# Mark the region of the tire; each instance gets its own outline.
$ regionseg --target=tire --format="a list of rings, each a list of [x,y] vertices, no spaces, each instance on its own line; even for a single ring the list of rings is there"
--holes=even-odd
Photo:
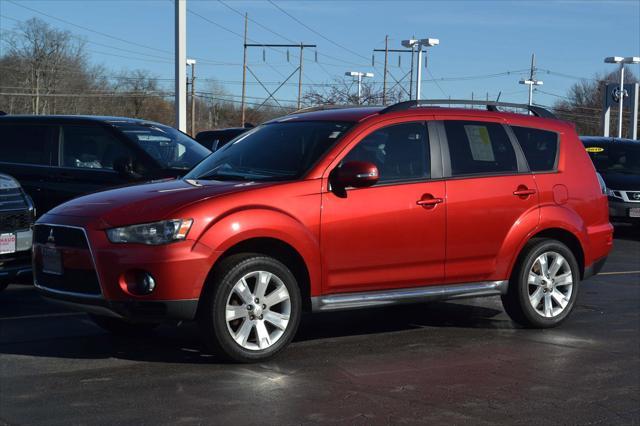
[[[273,258],[260,254],[240,254],[230,256],[221,263],[214,273],[203,294],[200,303],[198,317],[202,340],[213,353],[225,360],[243,363],[257,362],[273,357],[288,345],[296,333],[300,321],[301,311],[301,299],[299,287],[293,274],[285,265]]]
[[[116,318],[92,314],[89,314],[90,319],[101,328],[111,334],[121,336],[141,336],[150,334],[154,328],[158,327],[158,324],[152,323],[132,323],[125,320]]]
[[[577,299],[580,277],[579,265],[570,249],[564,244],[556,240],[533,238],[525,247],[520,255],[511,277],[507,293],[501,297],[505,310],[514,322],[529,328],[551,328],[559,325],[569,316]],[[546,257],[547,268],[543,267],[544,261],[540,259]],[[548,273],[545,280],[544,276],[544,268]],[[561,265],[558,269],[556,263]]]

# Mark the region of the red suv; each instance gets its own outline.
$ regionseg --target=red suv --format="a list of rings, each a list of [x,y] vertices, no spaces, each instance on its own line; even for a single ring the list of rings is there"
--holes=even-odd
[[[580,281],[599,272],[613,244],[607,202],[590,160],[572,126],[535,107],[527,107],[534,115],[500,112],[497,107],[516,105],[488,103],[487,110],[431,107],[431,103],[410,101],[387,107],[329,109],[295,113],[254,128],[202,161],[182,179],[155,182],[97,193],[66,202],[44,215],[34,228],[35,284],[44,296],[86,310],[101,327],[114,332],[143,331],[166,319],[199,321],[204,341],[218,354],[242,363],[268,358],[284,348],[294,337],[303,311],[328,311],[443,299],[499,295],[509,316],[526,327],[553,327],[565,320],[575,304]]]

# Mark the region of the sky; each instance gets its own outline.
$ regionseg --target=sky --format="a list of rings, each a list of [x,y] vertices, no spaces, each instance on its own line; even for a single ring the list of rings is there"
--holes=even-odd
[[[220,81],[229,94],[239,97],[241,93],[244,19],[242,14],[249,13],[249,43],[294,43],[316,44],[317,48],[305,49],[303,81],[305,87],[322,91],[347,71],[374,72],[374,81],[382,83],[384,54],[377,53],[372,67],[373,49],[384,49],[384,38],[389,35],[389,49],[400,49],[402,39],[436,37],[441,44],[429,49],[427,69],[423,74],[422,98],[433,98],[496,98],[501,91],[501,101],[527,102],[527,88],[517,82],[527,76],[532,53],[536,54],[537,78],[544,83],[533,96],[536,104],[551,105],[566,94],[569,87],[580,79],[615,70],[613,65],[602,63],[605,56],[640,56],[640,0],[476,1],[293,1],[187,0],[187,56],[196,59],[197,85],[199,91],[210,91],[214,80]],[[174,7],[173,0],[0,0],[0,30],[11,31],[22,21],[35,17],[84,38],[91,63],[104,65],[112,75],[124,70],[146,69],[165,87],[172,91],[174,36]],[[271,91],[298,67],[298,49],[290,49],[288,62],[285,48],[271,49],[249,48],[248,53],[249,68]],[[398,54],[389,54],[390,85],[410,70],[410,55],[403,54],[399,65]],[[275,94],[279,102],[291,102],[297,98],[297,74]],[[264,99],[268,94],[249,72],[247,94],[250,100]],[[632,71],[640,77],[640,65],[631,65]]]

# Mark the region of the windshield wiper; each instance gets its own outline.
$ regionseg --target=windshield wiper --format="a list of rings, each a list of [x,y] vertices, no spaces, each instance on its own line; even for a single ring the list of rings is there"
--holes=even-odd
[[[196,178],[199,180],[209,180],[230,181],[234,181],[238,180],[243,181],[247,181],[254,180],[249,177],[244,175],[235,174],[221,173],[217,172],[213,173]]]

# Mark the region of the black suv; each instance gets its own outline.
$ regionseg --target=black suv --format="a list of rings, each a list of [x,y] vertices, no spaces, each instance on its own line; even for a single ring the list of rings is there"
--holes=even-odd
[[[33,203],[28,196],[24,193],[16,180],[7,175],[0,174],[0,291],[4,290],[9,283],[29,280],[31,276],[31,261],[32,227],[35,214]]]
[[[211,152],[183,133],[162,124],[131,118],[87,116],[0,116],[0,173],[7,173],[17,179],[32,198],[39,213],[44,213],[63,202],[81,195],[117,186],[158,179],[181,176]]]
[[[640,227],[640,141],[605,137],[580,137],[593,162],[596,169],[601,175],[606,185],[609,202],[609,208],[611,221],[632,223]]]

